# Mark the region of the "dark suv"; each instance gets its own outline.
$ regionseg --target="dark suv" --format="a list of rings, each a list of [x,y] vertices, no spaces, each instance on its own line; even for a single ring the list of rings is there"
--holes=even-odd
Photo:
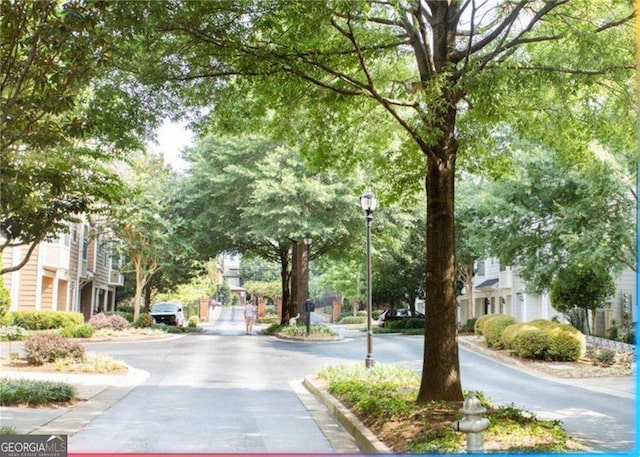
[[[379,317],[378,322],[378,327],[384,327],[387,321],[394,321],[407,319],[414,318],[425,318],[424,314],[417,312],[413,316],[410,309],[406,308],[402,308],[400,309],[388,309],[384,311]]]

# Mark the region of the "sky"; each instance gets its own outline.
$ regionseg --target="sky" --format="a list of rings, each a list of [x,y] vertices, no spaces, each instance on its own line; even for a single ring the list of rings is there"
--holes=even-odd
[[[165,160],[165,164],[170,164],[175,171],[185,171],[187,167],[187,163],[180,158],[180,153],[185,147],[193,144],[194,139],[194,135],[186,129],[187,121],[179,123],[166,119],[156,132],[158,145],[150,143],[149,147],[152,151],[161,152]]]

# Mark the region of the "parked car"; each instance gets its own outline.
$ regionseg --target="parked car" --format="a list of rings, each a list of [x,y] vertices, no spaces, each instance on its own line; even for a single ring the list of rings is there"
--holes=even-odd
[[[154,323],[172,325],[180,327],[184,325],[184,317],[183,308],[180,303],[168,302],[160,302],[153,305],[150,313],[154,321]]]
[[[394,321],[407,319],[414,318],[425,318],[424,314],[417,312],[413,315],[410,309],[406,308],[399,309],[388,309],[382,312],[379,317],[378,322],[378,327],[384,327],[387,321]]]

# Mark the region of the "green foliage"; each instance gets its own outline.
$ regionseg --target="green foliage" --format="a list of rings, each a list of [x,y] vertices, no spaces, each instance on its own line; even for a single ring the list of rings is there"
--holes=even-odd
[[[526,328],[518,333],[513,340],[512,346],[518,356],[525,358],[541,359],[543,360],[548,358],[548,353],[549,349],[552,344],[552,337],[546,332],[542,330]]]
[[[504,347],[501,341],[502,332],[509,326],[517,322],[513,317],[504,315],[497,315],[493,318],[488,320],[484,323],[483,332],[487,346],[492,348],[501,349]]]
[[[140,316],[133,325],[136,328],[148,328],[154,325],[154,323],[153,319],[151,315],[147,313],[144,313],[140,315]]]
[[[193,328],[197,328],[197,327],[200,322],[200,320],[198,316],[190,316],[188,320],[188,327]]]
[[[478,335],[483,335],[484,333],[484,328],[486,324],[487,321],[499,315],[497,314],[489,314],[481,316],[476,320],[474,327],[474,333]]]
[[[66,311],[12,311],[11,316],[13,324],[24,328],[28,330],[43,330],[63,328],[69,326],[78,325],[84,323],[84,318],[83,313]]]
[[[368,321],[367,320],[366,316],[345,316],[338,321],[338,324],[364,324]]]
[[[548,352],[548,357],[553,360],[568,361],[575,361],[581,358],[584,353],[583,347],[584,343],[584,335],[577,335],[573,332],[569,332],[560,330],[558,331],[551,331],[552,339]]]
[[[8,426],[1,426],[0,429],[0,435],[16,435],[18,434],[16,429],[14,428],[16,427]]]
[[[13,325],[14,326],[0,326],[0,341],[18,341],[22,340],[28,336],[27,330],[21,327]]]
[[[64,337],[73,338],[88,338],[92,337],[96,329],[95,327],[87,323],[64,327],[59,330],[59,334]]]
[[[254,294],[260,297],[265,297],[269,298],[274,299],[280,298],[282,294],[281,283],[278,281],[257,281],[248,281],[243,284],[243,286],[249,293]]]
[[[629,229],[634,220],[635,202],[630,198],[628,181],[630,177],[612,170],[612,165],[603,160],[601,152],[587,151],[578,159],[563,156],[561,150],[553,150],[536,143],[517,142],[506,146],[513,151],[513,168],[509,173],[494,180],[479,182],[474,200],[477,233],[490,248],[490,253],[506,264],[520,266],[520,275],[525,279],[530,290],[537,291],[563,286],[569,287],[577,282],[582,283],[586,292],[588,286],[579,280],[574,270],[601,265],[607,267],[594,269],[594,277],[619,272],[625,265],[634,269],[635,247],[633,236]]]
[[[576,308],[594,313],[596,309],[603,307],[607,299],[612,296],[615,291],[615,284],[609,272],[600,266],[594,265],[585,265],[573,264],[559,272],[550,289],[550,297],[552,305],[555,309],[566,314],[571,318],[570,311]]]
[[[11,304],[10,293],[4,282],[4,278],[0,275],[0,320],[9,310]]]
[[[75,388],[71,384],[42,381],[10,379],[0,379],[0,406],[10,406],[25,405],[29,407],[44,406],[52,404],[68,402],[76,398],[77,393]]]
[[[463,333],[474,333],[475,329],[475,325],[477,320],[477,318],[469,318],[471,319],[467,319],[467,320],[461,328],[460,331]]]
[[[596,364],[604,367],[608,367],[614,365],[615,361],[616,352],[612,350],[608,349],[604,349],[597,352],[596,359],[595,358]]]
[[[407,318],[404,327],[406,329],[424,329],[425,325],[425,319],[423,318],[409,318],[408,320]]]
[[[501,335],[501,344],[503,348],[508,349],[513,349],[514,340],[519,333],[525,330],[534,330],[538,329],[542,330],[542,328],[536,326],[531,323],[516,323],[506,327],[503,331]]]
[[[80,361],[84,359],[85,355],[84,347],[77,342],[56,334],[38,334],[30,336],[25,342],[24,347],[28,363],[34,365],[41,365],[47,363],[55,362],[56,360],[68,358]]]

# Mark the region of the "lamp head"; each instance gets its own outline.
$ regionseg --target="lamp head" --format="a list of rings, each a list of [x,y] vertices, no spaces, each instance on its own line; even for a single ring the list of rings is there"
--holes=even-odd
[[[374,212],[377,206],[377,200],[374,193],[368,188],[360,197],[360,203],[363,210],[366,214],[370,214]]]

